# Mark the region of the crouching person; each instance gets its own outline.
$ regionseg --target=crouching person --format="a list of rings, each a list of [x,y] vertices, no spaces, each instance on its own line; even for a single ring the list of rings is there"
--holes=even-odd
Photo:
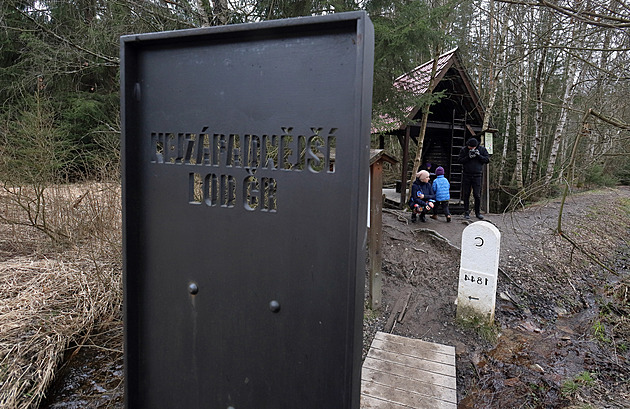
[[[408,203],[412,211],[411,221],[415,223],[419,213],[421,222],[426,222],[425,216],[434,206],[435,196],[432,185],[429,181],[430,177],[429,172],[425,170],[422,170],[416,174],[416,179],[413,184],[410,198]]]

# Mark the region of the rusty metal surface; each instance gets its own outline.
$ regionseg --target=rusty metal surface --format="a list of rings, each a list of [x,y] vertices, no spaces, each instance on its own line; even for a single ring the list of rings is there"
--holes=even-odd
[[[374,30],[363,11],[323,16],[163,33],[123,36],[121,40],[121,92],[123,179],[125,338],[125,399],[127,408],[215,408],[219,409],[358,408],[359,402],[372,72]]]

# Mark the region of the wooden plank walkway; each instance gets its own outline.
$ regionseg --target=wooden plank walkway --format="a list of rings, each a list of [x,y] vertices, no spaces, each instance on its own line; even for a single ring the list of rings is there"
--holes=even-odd
[[[454,347],[404,337],[381,332],[377,332],[362,367],[361,409],[457,409],[455,353]]]

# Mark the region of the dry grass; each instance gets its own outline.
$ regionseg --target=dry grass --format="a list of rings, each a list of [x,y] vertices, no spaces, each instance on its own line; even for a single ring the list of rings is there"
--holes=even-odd
[[[121,222],[120,213],[120,191],[117,185],[97,184],[49,187],[44,193],[45,205],[38,221],[43,220],[54,236],[64,240],[52,240],[51,235],[38,228],[28,227],[29,219],[28,214],[13,192],[5,191],[0,194],[0,209],[3,221],[0,225],[0,347],[0,407],[22,409],[37,407],[54,377],[57,368],[69,346],[81,343],[100,323],[118,319],[122,301],[120,247]]]

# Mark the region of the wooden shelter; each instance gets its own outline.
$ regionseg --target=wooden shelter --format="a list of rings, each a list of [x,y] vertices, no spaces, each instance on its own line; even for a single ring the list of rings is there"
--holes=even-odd
[[[461,203],[462,165],[457,162],[459,152],[469,138],[474,137],[492,153],[493,129],[482,129],[485,112],[478,93],[472,82],[470,77],[463,64],[460,53],[456,47],[438,57],[436,76],[437,84],[433,92],[444,91],[445,97],[438,103],[431,107],[424,139],[422,153],[422,167],[426,168],[427,163],[431,164],[430,174],[440,165],[445,169],[445,175],[451,183],[451,203],[456,204]],[[408,107],[409,114],[404,121],[382,118],[378,129],[372,131],[380,135],[380,148],[384,148],[384,137],[394,136],[399,139],[403,152],[401,176],[400,207],[404,206],[406,198],[406,187],[410,179],[418,169],[410,169],[409,143],[411,139],[417,144],[420,131],[420,123],[422,116],[421,106]],[[433,63],[432,59],[396,79],[395,86],[402,91],[420,94],[428,92]],[[482,208],[488,212],[488,167],[486,165],[483,179]]]

